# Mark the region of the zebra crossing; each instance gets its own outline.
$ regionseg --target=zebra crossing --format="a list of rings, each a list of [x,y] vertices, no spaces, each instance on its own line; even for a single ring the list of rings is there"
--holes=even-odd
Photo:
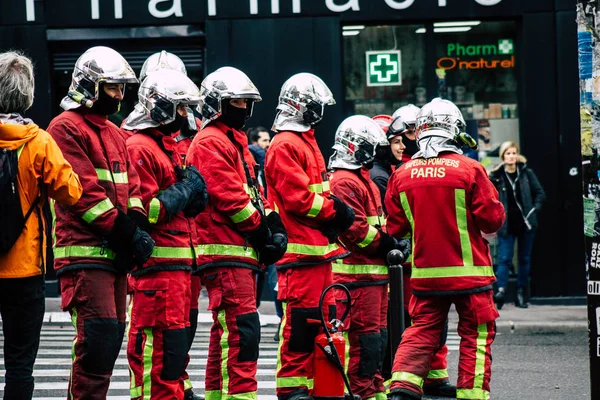
[[[40,346],[34,369],[35,387],[34,400],[44,400],[66,398],[71,361],[71,348],[75,330],[68,322],[57,322],[58,317],[52,322],[45,322],[42,328]],[[276,400],[275,391],[276,384],[275,377],[278,343],[273,340],[277,328],[276,319],[269,316],[261,316],[261,320],[268,325],[261,327],[260,356],[258,362],[257,378],[258,382],[258,397],[262,400]],[[201,313],[198,328],[191,352],[191,358],[188,371],[196,392],[203,393],[205,370],[209,342],[210,314]],[[108,396],[108,400],[122,400],[129,399],[129,373],[126,355],[126,337],[114,369]],[[447,344],[450,351],[458,351],[460,339],[455,329],[448,334]],[[0,396],[2,396],[5,370],[0,368]],[[0,346],[4,340],[0,335]],[[0,350],[0,361],[4,351]],[[49,321],[54,320],[50,316]]]

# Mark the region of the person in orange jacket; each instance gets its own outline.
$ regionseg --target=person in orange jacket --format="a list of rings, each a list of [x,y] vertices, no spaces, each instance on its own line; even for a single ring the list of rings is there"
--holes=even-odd
[[[387,342],[388,270],[386,263],[388,253],[395,249],[401,250],[405,258],[410,254],[410,242],[405,239],[399,241],[386,233],[385,218],[377,186],[370,178],[369,167],[373,162],[378,146],[389,146],[384,131],[370,117],[355,115],[344,120],[338,128],[335,137],[333,148],[334,152],[329,161],[329,168],[334,170],[331,179],[331,193],[352,207],[355,213],[355,220],[351,227],[339,236],[339,241],[352,252],[348,257],[336,260],[333,264],[334,282],[344,284],[351,292],[351,314],[344,323],[342,330],[346,339],[346,369],[353,393],[364,399],[387,399],[382,372],[383,357]],[[337,302],[338,309],[342,310],[349,305],[340,303],[348,300],[344,297]]]
[[[139,177],[129,158],[123,132],[106,118],[119,110],[126,83],[138,83],[135,74],[125,59],[113,49],[100,46],[87,50],[76,62],[68,95],[60,102],[64,112],[52,120],[48,130],[79,177],[84,190],[82,197],[74,206],[55,205],[55,269],[59,278],[63,309],[71,314],[76,333],[73,345],[73,365],[69,383],[68,398],[104,399],[108,391],[112,371],[120,350],[125,331],[127,287],[126,273],[136,266],[143,265],[152,253],[154,244],[149,234],[142,229],[147,223],[147,216],[141,200]]]
[[[201,243],[197,248],[198,268],[209,295],[209,307],[213,316],[206,370],[205,393],[207,399],[219,399],[244,400],[257,398],[257,382],[256,378],[260,333],[260,323],[256,305],[256,273],[262,268],[279,260],[287,249],[287,233],[277,212],[272,211],[257,182],[255,163],[249,150],[246,134],[241,130],[252,113],[254,103],[261,100],[260,93],[245,73],[232,67],[223,67],[206,76],[201,86],[201,101],[198,107],[203,117],[201,132],[195,136],[187,156],[187,166],[195,166],[205,177],[210,198],[206,210],[195,218]]]
[[[123,128],[135,133],[127,140],[127,149],[140,177],[142,201],[148,214],[152,237],[156,245],[150,259],[144,265],[132,270],[129,282],[133,292],[132,299],[127,352],[131,374],[131,398],[163,399],[170,398],[183,399],[186,394],[183,375],[188,356],[191,279],[191,272],[196,263],[195,248],[199,243],[195,221],[195,216],[205,208],[208,196],[203,178],[194,167],[183,168],[172,134],[180,130],[187,121],[187,110],[189,105],[197,105],[200,99],[200,92],[196,85],[181,72],[170,70],[161,70],[148,75],[141,85],[138,95],[143,114],[138,106],[127,118]],[[147,365],[152,365],[149,380],[147,376]]]
[[[414,112],[416,107],[408,105],[399,109],[402,113],[394,118],[387,116],[376,116],[372,118],[383,128],[389,142],[389,146],[378,146],[373,167],[370,171],[372,180],[376,183],[384,200],[387,191],[387,187],[390,176],[396,168],[403,164],[405,147],[403,142],[412,140],[407,137],[414,133],[414,123],[406,124],[401,117],[406,114],[410,118],[416,119],[416,113],[413,117],[410,112]],[[446,344],[447,334],[447,326],[440,338],[440,347],[433,358],[428,376],[423,385],[423,391],[427,396],[456,397],[456,387],[450,384],[447,368],[447,360],[448,348]],[[405,276],[403,283],[405,321],[410,321],[410,316],[408,312],[408,308],[412,294],[410,283],[411,264],[410,259],[402,265]],[[386,380],[391,377],[391,358],[396,349],[387,348],[386,361],[383,369]]]
[[[0,53],[0,137],[0,192],[2,196],[2,206],[0,212],[0,224],[3,228],[0,255],[0,311],[3,326],[5,378],[4,397],[17,400],[31,400],[34,388],[33,367],[38,350],[45,307],[45,291],[44,276],[46,272],[46,224],[42,209],[47,200],[46,195],[58,203],[68,207],[75,204],[82,195],[82,187],[79,179],[51,136],[31,121],[20,116],[32,106],[34,95],[34,83],[33,66],[30,59],[17,52]]]
[[[313,353],[314,341],[319,332],[319,325],[309,325],[306,319],[319,319],[319,301],[322,291],[333,282],[331,261],[347,256],[348,252],[336,244],[337,236],[351,226],[354,220],[354,213],[351,207],[331,195],[325,163],[316,141],[314,127],[322,120],[325,106],[335,104],[332,93],[321,79],[312,74],[302,73],[293,76],[284,83],[280,93],[278,110],[273,129],[277,132],[267,153],[265,172],[269,197],[274,203],[289,234],[287,252],[276,265],[278,272],[278,299],[282,301],[284,313],[281,325],[276,378],[278,400],[309,400],[313,382]],[[330,291],[325,301],[326,312],[332,318],[335,314],[335,299]]]
[[[155,53],[146,59],[140,71],[139,80],[143,83],[148,75],[154,72],[165,70],[172,70],[181,72],[187,76],[187,70],[182,60],[174,54],[163,50],[163,51]],[[194,112],[191,107],[187,107],[187,117],[180,130],[171,134],[175,142],[175,146],[174,153],[179,155],[182,167],[186,167],[186,157],[193,138],[197,133],[201,125],[201,121],[195,117]],[[186,370],[190,360],[189,351],[193,343],[197,329],[198,317],[199,298],[201,289],[201,283],[199,275],[193,273],[191,277],[191,295],[188,336],[188,356],[186,362]],[[183,374],[185,393],[184,400],[201,400],[205,397],[194,394],[193,386],[188,373],[184,370]]]
[[[424,381],[428,376],[432,359],[440,344],[440,337],[445,327],[450,307],[454,304],[459,315],[458,332],[461,338],[456,399],[478,399],[485,400],[490,398],[491,346],[495,336],[495,320],[499,315],[493,301],[492,285],[495,280],[488,244],[480,232],[492,233],[501,228],[505,218],[504,209],[484,167],[477,162],[462,155],[461,147],[463,143],[475,147],[477,143],[464,132],[465,122],[459,110],[452,102],[438,98],[424,106],[417,117],[417,142],[420,149],[410,160],[395,171],[389,183],[386,199],[388,214],[388,232],[398,239],[411,233],[413,248],[411,284],[413,294],[409,307],[412,324],[405,331],[395,356],[390,393],[390,400],[422,399]],[[436,246],[432,252],[431,243]]]

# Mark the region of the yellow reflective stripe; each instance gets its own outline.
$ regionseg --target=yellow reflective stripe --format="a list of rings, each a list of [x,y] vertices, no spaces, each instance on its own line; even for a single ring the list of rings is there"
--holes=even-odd
[[[129,198],[128,201],[128,208],[142,208],[143,210],[143,204],[140,198]]]
[[[274,211],[278,213],[279,213],[279,209],[278,205],[274,202],[273,201]]]
[[[146,338],[143,353],[143,396],[144,400],[151,400],[151,380],[152,382],[151,373],[152,369],[153,343],[153,337],[152,328],[145,328],[144,331]]]
[[[25,146],[26,145],[24,145],[20,146],[17,150],[17,162],[20,159],[22,152]]]
[[[134,387],[130,388],[130,396],[133,400],[133,398],[137,398],[142,396],[142,387],[140,386],[136,387]],[[134,378],[132,374],[132,383],[134,383]],[[130,369],[130,375],[131,373],[131,367]]]
[[[321,210],[324,203],[324,198],[320,195],[315,193],[314,197],[313,202],[310,209],[307,214],[307,217],[313,218],[317,216]]]
[[[51,223],[52,243],[53,248],[55,247],[56,243],[56,219],[55,204],[55,200],[50,198],[49,201],[49,206],[51,213],[52,219]]]
[[[195,259],[195,254],[191,248],[183,247],[161,247],[155,246],[152,252],[151,257],[158,258],[185,259]]]
[[[377,225],[381,226],[385,225],[385,217],[381,216],[367,216],[367,223],[372,226],[377,226]]]
[[[161,204],[159,199],[155,198],[154,198],[150,201],[149,205],[148,220],[150,224],[157,224],[160,213]]]
[[[205,391],[205,400],[222,400],[221,391],[219,390],[215,390],[211,391]]]
[[[376,393],[375,399],[378,400],[387,400],[387,395],[385,393],[379,392],[380,393]]]
[[[392,375],[392,381],[403,381],[411,383],[422,388],[424,379],[421,377],[415,374],[407,372],[394,372]]]
[[[247,183],[245,183],[243,184],[243,188],[245,192],[245,193],[250,195],[250,192],[249,187]]]
[[[101,247],[85,246],[66,246],[64,247],[58,247],[54,248],[54,258],[56,259],[72,257],[99,258],[109,259],[111,260],[115,258],[115,254],[112,250],[105,248]]]
[[[378,232],[378,230],[372,226],[369,226],[368,231],[365,237],[361,242],[356,245],[359,246],[357,247],[364,248],[370,245],[374,240]]]
[[[189,378],[184,380],[184,391],[187,391],[193,388],[193,386],[191,381]]]
[[[342,260],[336,260],[332,265],[333,273],[352,274],[357,274],[361,275],[368,274],[388,274],[388,267],[384,265],[370,265],[348,264],[344,264]]]
[[[444,379],[449,378],[449,375],[447,369],[442,369],[438,370],[430,370],[427,377],[429,379]]]
[[[277,358],[276,376],[278,376],[282,365],[281,362],[282,349],[284,341],[283,336],[283,332],[287,322],[286,312],[288,303],[282,300],[282,317],[281,324],[279,330],[279,340]]]
[[[114,206],[110,199],[106,198],[101,201],[91,208],[84,213],[82,217],[83,220],[88,223],[92,223],[92,222],[103,214],[109,211],[114,208]]]
[[[324,181],[324,182],[316,184],[312,184],[308,185],[308,190],[311,192],[321,194],[330,191],[330,185],[329,181]]]
[[[437,267],[431,267],[421,268],[413,266],[411,278],[439,278],[462,277],[490,277],[494,276],[493,267],[489,266],[459,266]]]
[[[232,395],[228,395],[220,397],[219,398],[219,399],[224,400],[257,400],[257,392],[249,392],[245,393],[239,393]]]
[[[411,236],[412,240],[411,241],[411,255],[408,257],[414,269],[414,260],[413,256],[415,252],[415,248],[414,235],[415,230],[414,221],[411,209],[405,192],[401,192],[400,195],[401,204],[405,214],[411,226],[412,233]]]
[[[478,331],[476,352],[475,375],[474,380],[473,389],[482,389],[483,385],[485,370],[485,362],[487,350],[486,349],[487,339],[488,337],[487,324],[485,323],[478,326],[477,331]]]
[[[284,377],[282,378],[277,378],[276,381],[277,388],[288,388],[305,387],[309,390],[312,390],[314,382],[313,380],[306,377]]]
[[[265,216],[271,215],[270,214],[274,211],[271,209],[266,208],[265,211]]]
[[[99,180],[102,180],[112,182],[116,184],[128,184],[128,176],[127,172],[121,173],[113,173],[112,174],[110,170],[95,168]]]
[[[228,256],[245,257],[253,259],[258,261],[258,256],[256,252],[252,247],[248,247],[231,245],[211,244],[205,245],[198,245],[195,249],[196,254],[206,256]]]
[[[229,348],[228,341],[229,331],[226,322],[226,317],[225,310],[220,310],[218,313],[218,320],[223,330],[220,342],[221,348],[221,363],[222,385],[222,391],[225,396],[227,396],[229,392],[229,378],[227,365],[228,361],[228,354]]]
[[[256,209],[250,200],[247,205],[240,211],[230,217],[231,221],[235,223],[240,223],[246,220],[252,216],[255,211],[256,213]]]
[[[342,333],[345,340],[344,369],[344,370],[347,376],[348,372],[348,371],[350,359],[350,350],[351,344],[350,346],[349,332],[347,331],[343,331]]]
[[[462,253],[463,262],[465,266],[473,266],[473,256],[470,238],[468,230],[465,191],[464,189],[455,189],[455,198],[456,216]]]
[[[464,399],[488,400],[490,399],[490,393],[487,391],[480,389],[457,389],[457,398]]]
[[[325,246],[309,245],[297,244],[293,243],[289,243],[287,247],[287,252],[290,253],[302,255],[317,256],[323,256],[331,252],[338,250],[340,248],[335,244],[330,244]]]

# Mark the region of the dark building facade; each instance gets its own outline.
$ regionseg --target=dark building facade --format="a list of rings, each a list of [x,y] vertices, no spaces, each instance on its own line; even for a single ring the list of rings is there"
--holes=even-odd
[[[36,64],[36,98],[29,115],[43,128],[60,111],[58,105],[69,84],[74,62],[83,51],[94,45],[107,45],[121,52],[137,72],[148,55],[163,49],[177,54],[185,61],[190,76],[198,85],[206,74],[226,64],[245,71],[261,91],[263,102],[257,105],[251,124],[271,127],[280,85],[295,72],[311,72],[320,76],[332,89],[338,104],[327,109],[325,120],[319,128],[319,143],[327,158],[336,127],[346,116],[356,113],[371,115],[393,112],[399,106],[409,103],[420,105],[438,96],[455,101],[467,119],[469,132],[479,138],[480,152],[474,155],[488,168],[496,164],[498,144],[508,139],[518,143],[548,194],[548,200],[540,216],[540,226],[533,255],[532,295],[542,297],[585,295],[585,270],[582,233],[581,168],[578,100],[577,43],[574,1],[564,0],[84,0],[0,0],[0,50],[22,49]],[[125,118],[135,101],[137,87],[127,87],[127,98],[118,119]]]

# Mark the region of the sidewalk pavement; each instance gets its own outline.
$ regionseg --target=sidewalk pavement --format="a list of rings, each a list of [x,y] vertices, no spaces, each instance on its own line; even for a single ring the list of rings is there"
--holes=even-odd
[[[530,305],[527,309],[516,308],[513,304],[505,304],[500,313],[500,317],[497,321],[497,331],[512,331],[524,329],[562,329],[587,328],[587,306]],[[280,321],[276,314],[274,305],[272,301],[262,301],[259,310],[261,314],[261,324],[276,324]],[[62,312],[60,308],[60,298],[46,298],[46,314],[51,313],[55,322],[62,322],[63,318],[59,318]],[[199,322],[211,323],[212,317],[207,310],[208,299],[202,295],[200,299],[200,313]],[[459,318],[455,310],[451,310],[449,320],[451,326],[456,326]],[[64,313],[65,322],[70,322],[68,314]]]

